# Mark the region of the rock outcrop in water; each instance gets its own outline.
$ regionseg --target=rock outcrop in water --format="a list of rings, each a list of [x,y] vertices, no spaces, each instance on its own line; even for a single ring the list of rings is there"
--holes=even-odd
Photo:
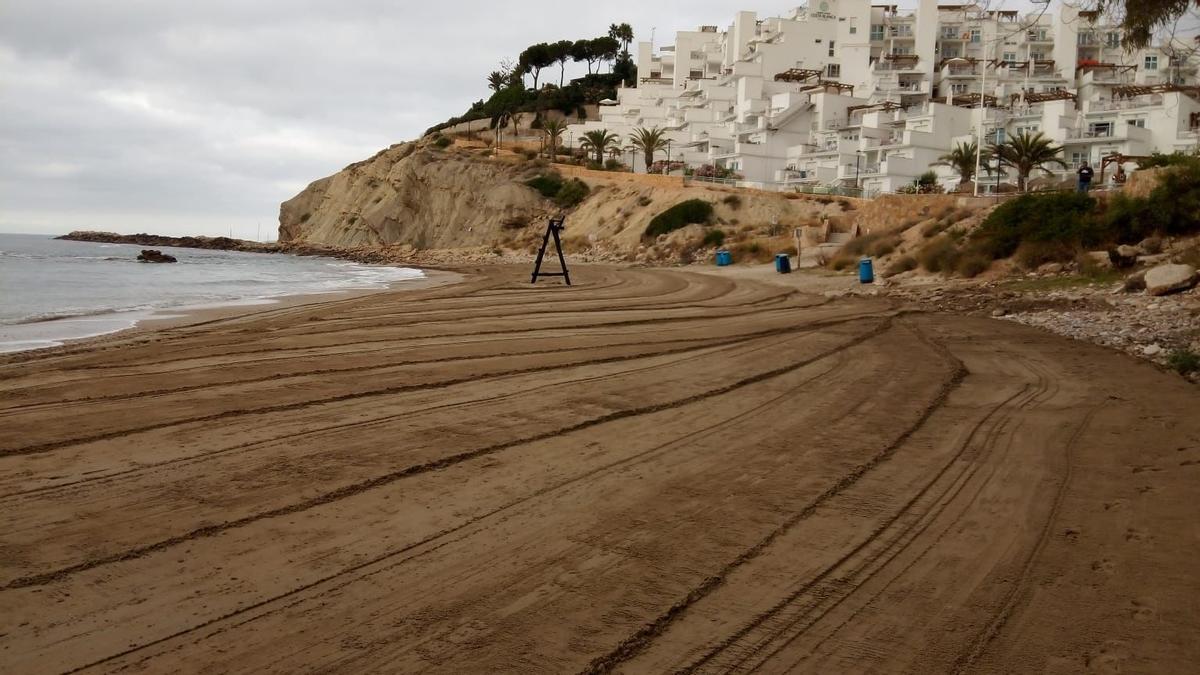
[[[150,247],[171,247],[270,253],[279,252],[276,244],[256,242],[222,237],[175,237],[146,234],[123,235],[109,232],[83,231],[75,231],[56,239],[98,243],[129,244]]]
[[[142,250],[137,259],[139,262],[164,264],[165,263],[177,263],[177,259],[172,256],[164,254],[158,250]]]

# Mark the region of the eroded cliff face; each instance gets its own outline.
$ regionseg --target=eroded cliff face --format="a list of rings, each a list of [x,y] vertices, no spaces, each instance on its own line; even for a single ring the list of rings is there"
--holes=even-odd
[[[724,230],[731,244],[758,240],[772,251],[791,245],[791,229],[827,221],[844,231],[853,215],[844,210],[849,201],[688,184],[664,177],[587,171],[565,167],[550,170],[543,160],[526,160],[510,155],[500,158],[482,156],[482,148],[450,147],[442,150],[425,141],[396,145],[327,178],[315,182],[280,208],[280,241],[283,245],[361,249],[410,246],[418,250],[483,249],[489,251],[532,252],[542,241],[546,220],[560,210],[524,182],[547,171],[559,171],[565,178],[580,177],[590,188],[589,196],[568,214],[565,240],[570,251],[614,255],[627,261],[654,262],[689,259],[681,252],[698,250],[707,229],[697,226],[649,242],[645,237],[646,226],[657,215],[686,199],[701,199],[714,204],[715,227]]]
[[[521,168],[501,162],[490,162],[463,152],[441,151],[419,142],[394,145],[368,160],[351,165],[339,173],[312,183],[304,191],[281,206],[279,241],[348,248],[406,243],[419,249],[448,248],[488,245],[503,237],[513,223],[539,221],[548,215],[549,204],[521,182],[523,175]]]

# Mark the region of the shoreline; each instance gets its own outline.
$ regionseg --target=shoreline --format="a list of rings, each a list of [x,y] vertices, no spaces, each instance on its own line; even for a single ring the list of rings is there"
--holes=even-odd
[[[13,343],[36,345],[6,350],[0,346],[0,364],[34,356],[52,356],[85,344],[92,346],[157,331],[201,325],[220,320],[248,318],[265,312],[353,299],[379,293],[421,290],[459,282],[464,278],[462,274],[445,269],[413,268],[422,273],[423,277],[389,282],[386,287],[349,289],[323,292],[306,292],[269,297],[251,297],[209,304],[185,305],[155,309],[102,312],[88,315],[59,318],[10,326],[36,326],[67,322],[93,322],[101,326],[94,333],[66,338],[51,336]],[[401,265],[385,265],[395,267],[405,267]]]

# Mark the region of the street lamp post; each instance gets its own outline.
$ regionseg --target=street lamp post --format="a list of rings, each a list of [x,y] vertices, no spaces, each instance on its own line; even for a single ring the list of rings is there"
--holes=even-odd
[[[666,165],[664,171],[664,175],[669,175],[671,166],[671,148],[672,140],[668,138],[667,145],[667,160]]]
[[[860,164],[862,156],[862,150],[856,150],[856,178],[855,185],[855,189],[861,191],[860,172]]]
[[[631,157],[630,166],[630,173],[636,173],[635,169],[636,159],[636,147],[630,145],[628,149]]]
[[[996,170],[997,176],[995,192],[999,196],[1001,181],[1001,158],[999,153],[997,152],[996,161],[997,159]],[[1001,134],[1001,130],[999,126],[996,131],[996,140],[995,144],[998,150],[1001,142],[1000,138]]]

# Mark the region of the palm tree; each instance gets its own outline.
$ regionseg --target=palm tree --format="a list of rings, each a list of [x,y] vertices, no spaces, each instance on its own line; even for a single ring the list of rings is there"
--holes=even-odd
[[[1068,166],[1059,155],[1063,149],[1053,145],[1051,140],[1041,132],[1031,134],[1025,130],[1001,144],[992,146],[991,151],[999,160],[1000,165],[1016,169],[1018,176],[1018,189],[1023,192],[1025,190],[1028,177],[1036,168],[1047,172],[1046,165],[1056,165],[1064,169]]]
[[[989,163],[992,157],[991,151],[986,149],[977,157],[978,147],[977,142],[973,140],[968,142],[960,142],[950,153],[942,155],[933,165],[951,167],[960,177],[959,185],[963,186],[972,181],[975,177],[977,161],[981,163],[985,171],[990,174],[991,170]]]
[[[548,119],[543,121],[542,128],[547,137],[549,148],[549,152],[551,160],[557,158],[556,149],[559,141],[567,126],[565,120],[559,119]]]
[[[488,75],[488,85],[491,90],[498,92],[506,86],[509,82],[510,76],[504,72],[498,71],[494,71]]]
[[[622,51],[627,54],[629,46],[634,38],[633,30],[630,24],[626,23],[620,24],[611,24],[609,31],[608,36],[620,42],[622,47]]]
[[[641,128],[634,131],[629,138],[630,144],[644,154],[645,164],[647,172],[654,161],[654,153],[666,148],[668,143],[664,131],[656,127],[652,129]]]
[[[594,153],[597,163],[603,164],[604,160],[604,156],[609,147],[615,145],[619,145],[619,137],[615,134],[610,133],[607,129],[601,129],[588,132],[584,134],[580,144],[584,150]]]

